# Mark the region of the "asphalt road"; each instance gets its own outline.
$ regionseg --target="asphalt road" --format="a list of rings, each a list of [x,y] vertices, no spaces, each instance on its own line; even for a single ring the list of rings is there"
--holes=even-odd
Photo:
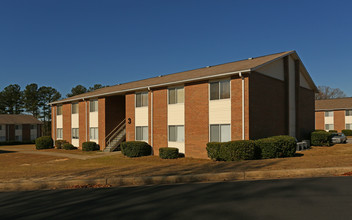
[[[352,177],[335,177],[333,178],[293,179],[285,180],[250,181],[236,182],[210,183],[155,186],[108,188],[108,189],[50,190],[44,191],[12,192],[0,192],[0,219],[115,219],[226,219],[352,219],[351,211],[352,203]]]

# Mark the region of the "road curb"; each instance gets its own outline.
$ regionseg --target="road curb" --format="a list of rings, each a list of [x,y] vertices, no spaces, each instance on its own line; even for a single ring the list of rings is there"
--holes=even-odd
[[[352,167],[331,167],[329,168],[316,168],[296,169],[276,170],[254,171],[233,172],[221,173],[212,173],[189,175],[158,176],[144,177],[114,177],[108,178],[86,179],[77,179],[53,181],[36,181],[30,180],[15,182],[4,182],[0,183],[0,191],[23,191],[32,190],[55,189],[61,189],[70,188],[74,186],[95,185],[107,186],[108,185],[115,187],[120,186],[135,186],[148,185],[171,184],[185,183],[206,182],[240,181],[247,180],[262,180],[275,179],[298,178],[319,177],[323,177],[340,175],[344,173],[352,171]]]

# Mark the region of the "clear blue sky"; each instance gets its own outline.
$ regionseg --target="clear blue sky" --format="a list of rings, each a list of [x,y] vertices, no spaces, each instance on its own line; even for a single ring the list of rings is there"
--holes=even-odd
[[[7,85],[17,83],[23,88],[30,83],[55,87],[65,96],[74,85],[81,84],[88,87],[96,83],[112,85],[164,74],[176,72],[289,50],[296,50],[300,56],[316,84],[341,88],[348,96],[352,96],[352,73],[350,68],[352,45],[352,1],[258,1],[214,0],[210,1],[176,0],[172,1],[136,0],[113,1],[103,0],[1,0],[0,8],[0,91]]]

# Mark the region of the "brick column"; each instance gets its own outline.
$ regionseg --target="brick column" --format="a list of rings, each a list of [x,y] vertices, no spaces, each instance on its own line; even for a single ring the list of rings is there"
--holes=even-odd
[[[135,94],[126,94],[126,100],[125,98],[126,104],[126,141],[134,141],[135,139]]]

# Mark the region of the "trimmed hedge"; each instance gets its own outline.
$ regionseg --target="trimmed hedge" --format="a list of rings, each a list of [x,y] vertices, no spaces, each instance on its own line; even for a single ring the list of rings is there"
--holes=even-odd
[[[260,139],[255,141],[256,145],[260,148],[261,152],[261,158],[266,159],[270,158],[291,157],[295,155],[297,142],[294,137],[282,135],[283,136],[275,136],[267,138]]]
[[[121,150],[122,154],[128,157],[136,157],[147,156],[151,155],[151,147],[148,143],[140,141],[128,141],[130,142],[125,142],[121,143]]]
[[[217,142],[211,142],[207,144],[207,151],[208,155],[212,160],[223,161],[251,160],[258,159],[260,158],[260,149],[256,146],[254,141],[250,140],[240,140],[238,141],[234,141],[221,143]]]
[[[332,144],[332,133],[323,131],[319,131],[317,132],[312,132],[311,135],[311,145],[316,146],[331,146]]]
[[[96,143],[97,142],[84,142],[82,145],[82,150],[85,151],[95,151],[100,150],[99,144],[98,146]]]
[[[352,130],[348,129],[344,129],[343,131],[342,129],[342,133],[346,136],[352,136]]]
[[[67,140],[56,140],[55,143],[55,147],[58,149],[62,149],[64,144],[69,142],[65,141]]]
[[[337,130],[330,130],[327,132],[332,133],[337,133]]]
[[[206,144],[208,145],[207,146],[206,148],[208,156],[210,159],[218,161],[222,160],[220,156],[220,148],[223,143],[217,142],[210,142]]]
[[[179,155],[179,149],[177,148],[169,147],[165,147],[163,148],[159,148],[159,157],[163,159],[177,159]]]
[[[63,149],[68,150],[73,150],[78,149],[71,144],[69,143],[64,143],[62,146]]]
[[[53,148],[53,139],[49,136],[42,136],[44,137],[40,137],[35,140],[36,149],[38,150],[43,149],[48,149]]]

